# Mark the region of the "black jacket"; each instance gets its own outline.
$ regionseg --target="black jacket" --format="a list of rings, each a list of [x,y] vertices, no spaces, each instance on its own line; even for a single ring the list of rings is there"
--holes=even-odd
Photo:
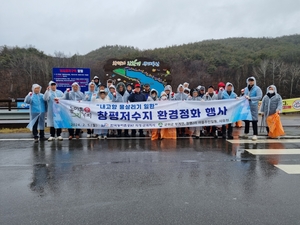
[[[133,93],[128,97],[128,101],[133,102],[138,102],[147,101],[147,99],[145,95],[141,92],[137,93]]]

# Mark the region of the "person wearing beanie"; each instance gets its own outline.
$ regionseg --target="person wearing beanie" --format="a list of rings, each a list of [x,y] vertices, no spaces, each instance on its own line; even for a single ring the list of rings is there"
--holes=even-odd
[[[218,96],[219,101],[221,98],[222,100],[222,93],[225,89],[225,85],[226,86],[223,82],[219,82],[218,87],[219,88],[215,91]]]
[[[204,86],[201,86],[199,89],[199,97],[203,99],[204,101],[205,99],[204,100],[205,95],[205,91],[206,91]]]

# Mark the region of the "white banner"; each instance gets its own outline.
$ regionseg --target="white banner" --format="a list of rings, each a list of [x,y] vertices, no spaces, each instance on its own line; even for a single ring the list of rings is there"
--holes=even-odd
[[[163,101],[147,102],[125,103],[116,103],[112,102],[106,103],[94,103],[83,101],[76,101],[62,100],[58,103],[54,103],[53,107],[54,115],[54,124],[55,128],[78,128],[101,129],[105,128],[110,129],[140,129],[163,128],[183,127],[204,126],[208,126],[226,124],[235,122],[239,120],[252,120],[248,100],[244,98],[237,100],[221,100],[201,102],[199,101]]]

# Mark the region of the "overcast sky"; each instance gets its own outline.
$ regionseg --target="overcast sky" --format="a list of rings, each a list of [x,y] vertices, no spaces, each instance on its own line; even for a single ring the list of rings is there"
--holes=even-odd
[[[82,55],[106,45],[125,45],[137,47],[141,49],[149,49],[177,45],[211,39],[219,39],[231,37],[275,37],[294,34],[300,34],[300,0],[294,0],[159,0],[40,0],[0,0],[0,45],[25,47],[31,45],[48,54],[53,55],[55,51],[63,52],[68,55],[78,53]]]

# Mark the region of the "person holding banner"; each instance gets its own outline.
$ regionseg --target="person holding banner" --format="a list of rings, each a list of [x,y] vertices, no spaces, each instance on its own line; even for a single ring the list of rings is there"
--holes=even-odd
[[[53,106],[54,102],[58,102],[58,100],[64,96],[63,92],[59,90],[57,90],[56,85],[57,84],[53,81],[50,81],[46,91],[43,98],[45,102],[47,102],[48,109],[47,112],[47,127],[50,127],[50,136],[47,141],[51,141],[55,139],[55,132],[58,140],[62,141],[63,139],[61,135],[62,129],[60,128],[56,129],[54,128],[54,124],[53,117],[54,119],[53,110]]]
[[[28,93],[28,94],[25,98],[24,102],[30,105],[30,122],[27,127],[31,130],[36,144],[38,141],[38,129],[40,133],[39,139],[42,141],[46,139],[45,136],[44,132],[45,124],[45,120],[46,106],[45,102],[43,98],[43,94],[40,93],[42,88],[41,86],[37,84],[33,84],[32,87],[32,91]]]
[[[99,92],[99,96],[93,96],[92,98],[92,102],[100,103],[101,102],[111,102],[110,98],[108,96],[106,91],[104,90],[100,90]],[[107,139],[108,129],[95,129],[95,133],[98,135],[98,139]]]
[[[188,99],[188,95],[185,93],[184,92],[184,86],[181,84],[180,83],[177,89],[177,92],[172,99],[173,100],[180,101],[184,101]],[[177,128],[177,135],[183,137],[185,136],[185,127],[180,127],[182,128]]]
[[[163,139],[177,139],[176,130],[176,128],[162,128],[160,131],[160,138]],[[163,91],[160,96],[160,101],[168,101],[170,100],[167,95],[167,93]]]
[[[221,99],[237,99],[237,94],[234,92],[234,88],[232,84],[233,83],[227,82],[225,87],[224,91],[222,91]],[[225,139],[226,139],[226,127],[227,129],[227,139],[233,139],[232,132],[233,131],[232,124],[228,124],[226,125],[222,125],[222,138]]]
[[[196,89],[192,92],[192,96],[187,100],[192,101],[205,101],[200,97],[198,95],[198,90]],[[195,134],[195,138],[198,139],[200,138],[201,131],[202,127],[200,126],[196,127],[192,127],[190,128],[193,135],[194,134]]]
[[[76,101],[80,101],[84,100],[85,96],[84,95],[80,90],[80,87],[78,83],[76,82],[75,81],[72,85],[72,89],[71,92],[69,88],[65,91],[63,99],[68,100]],[[72,140],[74,136],[74,129],[68,129],[69,133],[69,140]],[[75,135],[76,139],[79,139],[79,136],[81,129],[75,129]]]
[[[251,121],[249,120],[245,120],[245,126],[244,135],[240,136],[241,138],[248,139],[249,130],[250,126],[250,122],[253,122],[252,123],[253,131],[253,135],[252,139],[253,141],[257,140],[258,130],[258,124],[257,126],[258,120],[258,104],[262,97],[262,90],[256,84],[256,79],[253,77],[249,77],[247,80],[247,87],[244,88],[244,95],[249,101],[250,108],[252,119]]]
[[[113,102],[127,102],[130,95],[127,91],[126,88],[125,84],[123,82],[119,82],[116,87],[116,91],[117,90],[115,95],[113,95]],[[129,137],[128,130],[129,129],[125,129],[124,131],[124,135],[125,137]],[[123,130],[119,129],[117,131],[117,136],[120,137],[121,137],[122,131]]]
[[[147,101],[146,95],[144,95],[141,91],[141,86],[138,82],[136,85],[135,83],[135,88],[133,93],[128,97],[128,101],[131,102],[140,102]],[[145,137],[144,133],[143,135],[143,130],[141,129],[139,129],[139,136],[141,137]],[[132,137],[135,137],[136,135],[136,131],[134,128],[132,131]]]
[[[269,134],[269,128],[267,124],[267,119],[268,117],[277,113],[278,115],[282,110],[283,105],[282,102],[282,97],[277,93],[277,89],[275,85],[271,85],[267,88],[267,92],[265,96],[263,97],[260,109],[260,112],[263,117],[264,120],[265,118],[267,134],[268,132]]]
[[[168,98],[168,100],[172,100],[172,99],[174,96],[174,92],[172,92],[172,87],[170,85],[166,85],[164,89],[164,91],[166,94]]]
[[[207,101],[211,101],[218,100],[218,95],[215,93],[214,88],[212,85],[208,87],[208,90],[204,97],[204,100]],[[209,126],[211,127],[206,127],[206,132],[207,130],[208,135],[215,137],[213,138],[218,138],[217,129],[217,127],[215,126]]]
[[[88,91],[87,91],[83,94],[85,94],[85,99],[83,100],[87,101],[91,101],[92,97],[92,96],[96,96],[98,92],[97,90],[98,88],[96,83],[92,82],[90,82],[88,87]],[[92,129],[87,129],[87,138],[89,138],[93,136],[94,130]],[[98,83],[99,83],[99,79],[98,78]],[[96,76],[97,77],[96,75],[94,78],[94,80]],[[100,86],[101,84],[101,83],[99,84]]]

